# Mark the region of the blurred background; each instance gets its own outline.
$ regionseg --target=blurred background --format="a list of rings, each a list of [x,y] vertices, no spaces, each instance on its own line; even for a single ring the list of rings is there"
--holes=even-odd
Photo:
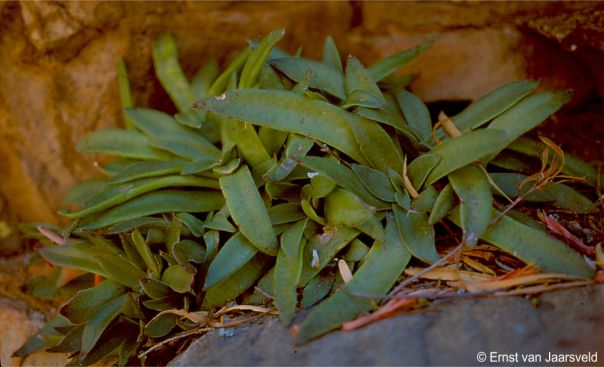
[[[56,214],[64,195],[77,181],[98,175],[95,165],[96,156],[79,154],[74,147],[82,137],[93,130],[123,125],[119,99],[117,61],[123,57],[127,66],[136,106],[157,108],[172,113],[176,111],[154,75],[150,53],[152,40],[163,32],[171,32],[177,41],[181,63],[189,77],[213,57],[223,66],[230,55],[247,47],[246,39],[260,38],[275,28],[286,28],[286,36],[279,46],[291,52],[303,45],[303,56],[320,57],[324,38],[331,34],[343,55],[353,54],[367,65],[383,57],[432,39],[435,44],[401,72],[418,76],[409,87],[436,111],[443,109],[452,115],[478,97],[507,82],[529,78],[541,80],[543,89],[574,89],[573,99],[562,111],[539,128],[539,132],[562,144],[564,150],[594,163],[602,163],[604,126],[604,2],[518,2],[378,2],[345,1],[333,2],[236,2],[9,1],[0,3],[0,336],[0,365],[8,365],[10,355],[40,324],[53,307],[38,304],[27,295],[33,290],[58,289],[25,284],[35,274],[44,279],[55,272],[43,263],[35,263],[19,236],[17,224],[24,222],[67,223]],[[42,365],[56,364],[43,358]],[[56,279],[51,281],[60,286],[64,281]]]

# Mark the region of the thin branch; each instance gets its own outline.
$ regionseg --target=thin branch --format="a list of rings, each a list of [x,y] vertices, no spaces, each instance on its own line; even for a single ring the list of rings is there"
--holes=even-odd
[[[391,295],[398,293],[404,289],[408,285],[419,279],[424,275],[434,269],[442,265],[454,255],[463,249],[465,243],[461,243],[452,250],[445,256],[439,260],[415,275],[407,279],[402,282],[388,294]]]
[[[406,299],[448,299],[491,296],[505,296],[532,295],[560,289],[565,289],[579,287],[595,283],[591,280],[579,281],[560,283],[549,285],[539,285],[509,290],[490,290],[470,292],[457,292],[449,289],[441,291],[436,291],[431,293],[413,292],[402,294],[388,295],[384,296],[353,292],[348,293],[352,296],[377,300]]]
[[[201,334],[206,332],[212,330],[212,328],[204,327],[206,328],[199,328],[179,333],[154,345],[145,351],[138,355],[139,359],[144,359],[147,355],[156,350],[166,345],[179,340],[183,338],[198,334]]]

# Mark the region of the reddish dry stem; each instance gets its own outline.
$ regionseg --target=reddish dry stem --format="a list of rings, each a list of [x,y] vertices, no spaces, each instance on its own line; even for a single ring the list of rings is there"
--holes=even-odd
[[[583,254],[591,256],[594,254],[594,248],[585,245],[582,240],[581,240],[571,233],[562,225],[549,215],[545,214],[541,218],[543,221],[551,231],[561,236],[565,239],[576,249]]]
[[[354,330],[367,325],[376,321],[387,318],[392,316],[401,309],[416,304],[417,299],[413,298],[409,298],[405,299],[394,299],[390,301],[376,312],[358,318],[352,321],[347,322],[343,324],[342,329],[344,331],[349,331]]]

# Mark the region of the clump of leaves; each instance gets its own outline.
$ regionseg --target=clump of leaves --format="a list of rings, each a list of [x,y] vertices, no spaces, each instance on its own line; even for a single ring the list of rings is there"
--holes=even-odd
[[[71,353],[73,364],[89,365],[112,357],[119,365],[138,363],[170,342],[201,333],[211,327],[232,327],[243,321],[232,317],[239,313],[264,314],[272,309],[252,305],[273,302],[284,324],[290,324],[299,305],[306,308],[318,304],[294,330],[297,342],[304,342],[338,327],[377,306],[373,298],[385,296],[405,272],[415,280],[439,266],[455,265],[453,251],[442,257],[454,234],[437,246],[437,232],[453,224],[461,229],[462,261],[491,279],[497,274],[479,261],[487,252],[508,253],[552,277],[591,278],[595,272],[578,252],[518,216],[523,214],[511,209],[521,201],[586,213],[599,210],[593,202],[570,186],[555,181],[558,176],[588,188],[595,185],[599,177],[593,167],[565,154],[549,139],[541,143],[521,136],[558,110],[568,99],[568,92],[536,92],[537,81],[519,81],[498,88],[451,118],[443,114],[434,126],[425,103],[404,88],[411,78],[390,76],[429,46],[429,42],[396,54],[367,67],[351,55],[343,62],[331,38],[325,40],[323,60],[312,60],[274,48],[285,32],[276,30],[235,57],[220,75],[215,61],[208,62],[189,82],[179,65],[175,43],[170,35],[163,35],[154,43],[153,58],[157,76],[179,110],[175,116],[147,108],[133,108],[124,64],[120,64],[120,84],[126,128],[95,131],[79,144],[80,151],[113,155],[118,159],[100,169],[108,178],[81,183],[69,195],[68,205],[83,203],[79,208],[61,213],[75,221],[55,242],[66,243],[42,248],[40,253],[51,263],[97,274],[98,285],[80,292],[60,309],[59,314],[15,354],[22,356],[39,349]],[[385,313],[410,302],[393,300],[380,312]],[[429,266],[422,271],[407,266],[412,261]],[[540,173],[527,176],[541,162]],[[500,198],[511,200],[507,208]],[[409,279],[394,290],[402,290]]]

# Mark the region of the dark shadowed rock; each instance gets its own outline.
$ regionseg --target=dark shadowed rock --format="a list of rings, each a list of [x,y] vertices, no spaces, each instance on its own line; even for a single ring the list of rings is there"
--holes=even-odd
[[[579,353],[598,352],[597,364],[601,364],[604,359],[604,345],[601,340],[604,318],[601,311],[604,306],[604,286],[600,285],[550,293],[540,296],[537,308],[529,299],[518,297],[508,297],[460,300],[436,303],[416,314],[402,315],[377,322],[354,332],[335,332],[302,346],[294,346],[289,331],[275,318],[270,318],[236,329],[235,336],[221,337],[218,330],[210,332],[197,340],[181,355],[171,362],[171,366],[232,365],[481,365],[477,361],[477,352],[497,353],[540,354],[543,358],[542,362],[534,365],[544,365],[548,353]]]

